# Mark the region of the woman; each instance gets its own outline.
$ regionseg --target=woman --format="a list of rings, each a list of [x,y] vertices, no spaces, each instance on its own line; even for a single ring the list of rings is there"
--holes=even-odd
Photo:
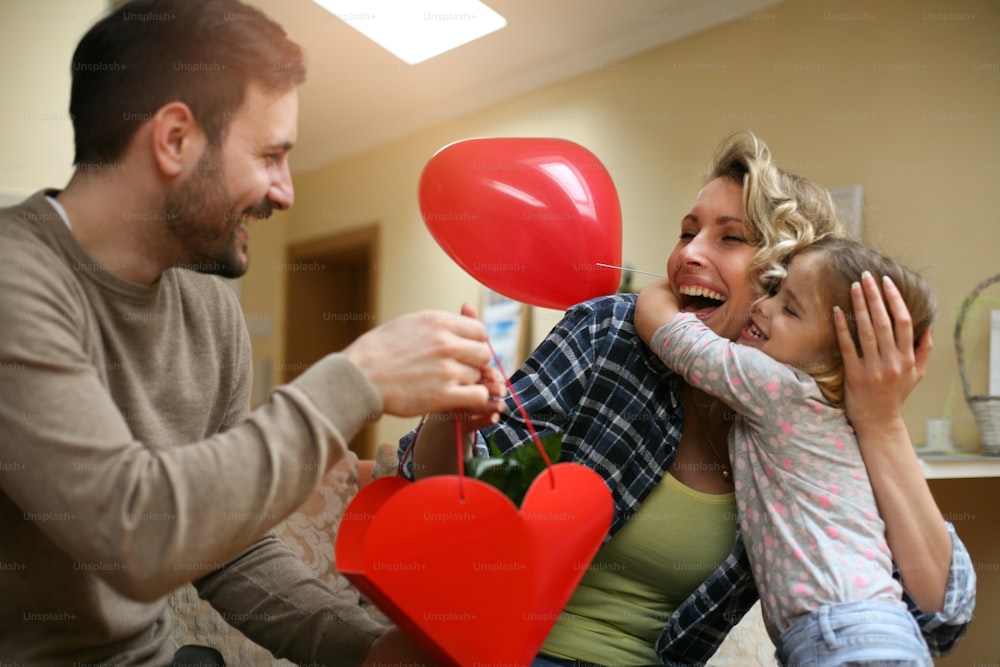
[[[536,665],[611,664],[703,664],[758,597],[738,531],[726,444],[730,421],[711,418],[713,400],[669,371],[635,333],[635,296],[615,294],[573,306],[511,380],[536,430],[562,430],[564,459],[587,465],[602,475],[612,493],[616,511],[608,537],[543,646]],[[929,333],[923,336],[917,349],[898,344],[884,304],[870,277],[855,300],[855,315],[863,343],[860,357],[843,333],[840,337],[846,376],[846,411],[852,419],[911,609],[933,653],[947,652],[964,632],[974,605],[974,575],[968,553],[940,514],[920,470],[901,415],[902,402],[923,375],[931,345]],[[804,243],[841,231],[828,193],[812,181],[785,173],[772,164],[768,148],[751,134],[740,134],[723,142],[689,213],[683,217],[681,238],[668,260],[668,272],[685,274],[684,287],[676,292],[682,310],[693,312],[718,335],[735,341],[746,322],[758,289],[768,289],[761,272]],[[412,470],[419,476],[456,471],[453,421],[445,416],[427,420],[415,441],[413,432],[401,440],[401,453],[413,445]],[[465,415],[466,446],[483,454],[483,435],[490,435],[504,451],[531,442],[519,412],[510,404],[502,414]],[[889,303],[897,321],[909,321],[904,305]]]

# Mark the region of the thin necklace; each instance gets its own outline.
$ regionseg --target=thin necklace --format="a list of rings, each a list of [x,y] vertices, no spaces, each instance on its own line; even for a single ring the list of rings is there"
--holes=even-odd
[[[697,418],[704,434],[706,440],[711,448],[717,464],[720,468],[724,480],[728,483],[732,483],[730,467],[719,454],[712,440],[707,426],[700,413],[698,412],[697,407],[707,407],[711,413],[712,403],[707,406],[700,406],[693,395],[689,395],[693,408],[691,412],[698,414]]]

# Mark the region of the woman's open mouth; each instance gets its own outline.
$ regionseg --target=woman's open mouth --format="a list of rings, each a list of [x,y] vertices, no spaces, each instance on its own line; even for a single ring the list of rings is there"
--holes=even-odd
[[[726,302],[726,297],[722,294],[707,287],[695,285],[683,285],[678,288],[680,310],[694,313],[701,318],[707,317],[713,311]]]

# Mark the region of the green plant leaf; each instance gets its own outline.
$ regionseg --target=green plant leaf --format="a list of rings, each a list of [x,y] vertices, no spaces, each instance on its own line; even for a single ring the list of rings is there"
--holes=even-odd
[[[465,460],[465,475],[491,485],[505,494],[519,507],[535,478],[546,469],[546,463],[533,440],[503,455],[492,437],[488,437],[487,442],[492,455],[488,458],[472,457]],[[550,431],[538,436],[552,465],[558,462],[561,453],[562,435],[561,431]]]

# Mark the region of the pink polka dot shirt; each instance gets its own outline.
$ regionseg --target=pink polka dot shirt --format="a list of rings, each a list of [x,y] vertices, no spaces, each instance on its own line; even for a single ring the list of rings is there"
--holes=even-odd
[[[733,411],[729,442],[740,526],[761,599],[769,632],[774,639],[795,620],[827,604],[867,600],[902,600],[901,586],[892,576],[892,562],[880,517],[854,432],[842,410],[828,405],[809,374],[772,359],[759,350],[720,338],[693,315],[682,313],[657,331],[650,345],[666,365],[683,375],[689,384],[723,400]]]

